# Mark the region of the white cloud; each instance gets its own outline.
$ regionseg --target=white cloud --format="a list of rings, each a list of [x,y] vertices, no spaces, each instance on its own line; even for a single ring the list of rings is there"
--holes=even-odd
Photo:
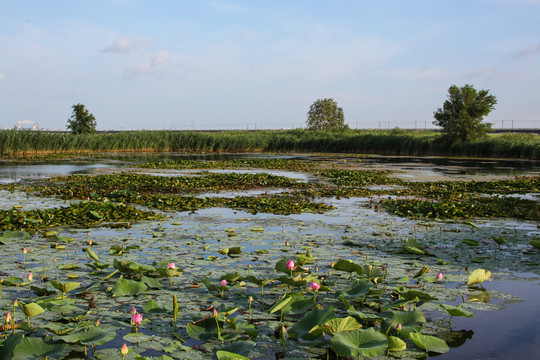
[[[513,53],[512,52],[512,57],[515,59],[530,59],[539,54],[540,54],[540,43],[537,44],[533,45],[532,45],[520,50]]]
[[[125,74],[123,78],[130,80],[136,78],[140,76],[147,75],[154,73],[156,69],[160,67],[164,64],[170,61],[171,57],[170,53],[164,50],[159,50],[157,54],[154,58],[151,63],[140,63],[133,66],[128,69]]]
[[[170,53],[164,50],[159,50],[158,53],[152,62],[151,66],[154,67],[161,65],[167,62],[171,59],[171,57]]]
[[[102,52],[119,53],[123,53],[127,54],[130,53],[140,46],[143,45],[147,45],[151,43],[151,41],[145,38],[138,38],[131,40],[126,37],[124,37],[118,40],[113,41],[113,43],[102,50]]]

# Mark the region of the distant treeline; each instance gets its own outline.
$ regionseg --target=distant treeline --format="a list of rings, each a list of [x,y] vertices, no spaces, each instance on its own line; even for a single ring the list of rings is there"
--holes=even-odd
[[[532,134],[493,134],[484,139],[464,144],[448,144],[437,131],[376,130],[359,130],[336,133],[295,129],[297,130],[265,131],[195,132],[149,131],[125,132],[74,135],[69,133],[63,133],[23,130],[0,130],[0,157],[38,155],[52,153],[117,152],[167,151],[192,153],[197,152],[247,152],[251,151],[272,152],[316,152],[369,154],[415,156],[450,156],[506,158],[540,160],[540,136]]]

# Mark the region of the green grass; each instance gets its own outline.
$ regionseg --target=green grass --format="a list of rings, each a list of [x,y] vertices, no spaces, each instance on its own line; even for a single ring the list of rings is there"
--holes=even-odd
[[[540,136],[529,134],[516,134],[490,135],[484,139],[469,143],[450,146],[443,141],[440,133],[433,131],[407,131],[396,129],[392,130],[358,130],[340,133],[300,130],[272,131],[193,132],[187,131],[159,131],[104,133],[79,135],[63,133],[32,131],[0,130],[0,157],[29,156],[60,153],[77,153],[119,151],[132,152],[153,151],[158,152],[167,151],[191,153],[196,152],[308,152],[353,153],[410,156],[452,156],[527,159],[536,160],[540,159]]]

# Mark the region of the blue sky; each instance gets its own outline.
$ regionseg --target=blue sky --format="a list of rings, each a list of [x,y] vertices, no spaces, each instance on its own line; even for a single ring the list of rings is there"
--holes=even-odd
[[[99,129],[178,129],[287,128],[304,126],[309,106],[318,98],[334,98],[343,109],[346,121],[352,128],[395,128],[432,127],[433,113],[445,100],[449,86],[471,84],[478,89],[489,89],[498,99],[496,110],[486,119],[500,128],[502,120],[518,120],[514,126],[540,126],[540,0],[453,0],[261,1],[203,0],[167,1],[161,0],[29,1],[21,0],[0,2],[0,128],[13,128],[17,119],[38,122],[42,128],[63,130],[75,104],[82,103],[95,115]]]

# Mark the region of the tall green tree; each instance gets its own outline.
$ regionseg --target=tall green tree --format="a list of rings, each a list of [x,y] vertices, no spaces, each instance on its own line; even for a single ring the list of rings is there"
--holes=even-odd
[[[96,132],[97,124],[96,120],[93,114],[89,113],[89,112],[85,107],[85,105],[79,103],[72,106],[73,110],[72,117],[68,119],[66,127],[71,130],[73,134],[94,133]]]
[[[349,126],[344,123],[345,119],[344,118],[343,109],[331,98],[317,99],[311,106],[307,114],[307,130],[341,131],[347,130]]]
[[[483,118],[489,114],[495,107],[497,100],[495,96],[489,94],[489,90],[482,90],[478,91],[471,85],[467,84],[461,88],[453,84],[448,90],[448,100],[445,101],[442,108],[438,108],[434,115],[435,120],[432,124],[442,127],[442,131],[446,138],[452,142],[468,142],[486,136],[486,132],[491,129],[491,123],[483,123]]]

